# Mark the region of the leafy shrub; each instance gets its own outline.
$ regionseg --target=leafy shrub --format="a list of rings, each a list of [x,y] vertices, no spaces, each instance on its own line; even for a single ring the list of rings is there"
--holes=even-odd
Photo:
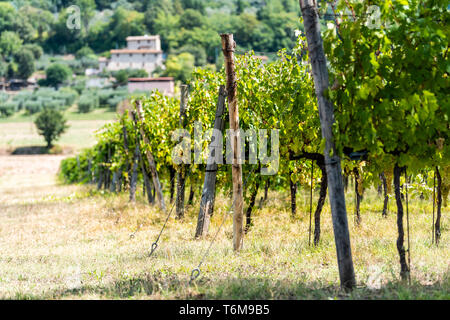
[[[60,99],[54,99],[50,100],[44,104],[43,102],[42,104],[43,108],[47,108],[55,110],[64,110],[65,108],[65,101]]]
[[[91,97],[86,95],[87,96],[81,96],[78,102],[78,111],[81,113],[87,113],[93,110],[94,109],[93,104],[93,100],[92,102]]]
[[[77,91],[78,94],[82,94],[83,90],[85,90],[86,86],[86,81],[84,80],[79,80],[77,81],[76,81],[74,85],[73,84],[72,88]]]
[[[31,51],[34,57],[34,59],[40,59],[43,54],[43,50],[42,47],[36,44],[32,44],[31,43],[23,45],[23,48]]]
[[[120,69],[122,70],[114,71],[112,74],[113,76],[116,80],[116,85],[123,85],[127,83],[128,79],[129,78],[133,78],[148,77],[148,74],[146,70],[142,69]]]
[[[84,183],[89,182],[91,178],[89,170],[89,159],[93,157],[92,151],[88,149],[82,152],[76,157],[72,157],[62,160],[60,169],[59,176],[64,182],[69,183],[77,183],[79,182]]]
[[[65,100],[65,106],[69,106],[73,105],[78,97],[79,96],[77,91],[68,87],[66,87],[59,90],[59,97]]]
[[[23,104],[25,110],[30,114],[34,114],[41,111],[42,109],[42,102],[38,100],[36,101],[30,100],[28,101],[24,101]]]
[[[98,94],[99,98],[99,103],[102,107],[107,105],[108,103],[108,99],[109,99],[114,96],[114,90],[110,89],[101,89],[103,90],[99,90]]]
[[[8,100],[10,96],[8,94],[1,92],[0,93],[0,103],[6,102]]]
[[[78,182],[79,178],[79,173],[77,169],[77,161],[76,157],[72,157],[61,160],[61,164],[60,173],[60,177],[67,183],[73,183]]]
[[[108,99],[107,104],[109,108],[109,109],[114,110],[118,107],[116,106],[126,98],[122,96],[115,96]]]
[[[10,102],[4,102],[0,104],[0,117],[6,117],[10,116],[17,111],[18,107],[18,103],[13,101],[8,101]]]
[[[26,101],[27,101],[31,100],[32,94],[32,92],[30,91],[22,91],[17,94],[13,96],[12,101],[17,102],[18,104],[18,109],[17,107],[18,112],[20,110],[25,109],[24,105]]]
[[[79,112],[84,113],[90,112],[91,111],[99,107],[99,99],[97,95],[93,93],[87,93],[80,96],[78,103],[78,108]]]
[[[62,83],[67,80],[72,73],[72,71],[67,65],[63,64],[56,63],[51,65],[46,69],[46,84],[53,87],[57,88]]]

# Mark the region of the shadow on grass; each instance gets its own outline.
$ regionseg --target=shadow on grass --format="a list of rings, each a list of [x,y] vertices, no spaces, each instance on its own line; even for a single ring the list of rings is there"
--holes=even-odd
[[[450,298],[448,278],[440,282],[429,285],[422,285],[414,282],[411,286],[398,282],[392,282],[379,289],[372,289],[362,286],[356,288],[350,293],[343,292],[337,284],[327,285],[316,282],[308,282],[281,280],[274,280],[267,278],[242,278],[220,279],[203,278],[189,286],[187,277],[180,278],[176,275],[166,275],[159,273],[145,274],[139,277],[117,280],[105,285],[86,285],[76,289],[68,290],[56,290],[38,297],[32,296],[16,296],[15,299],[63,299],[67,297],[82,297],[86,295],[93,295],[108,299],[124,299],[140,297],[159,299],[185,299],[190,300],[213,299],[219,300],[232,299],[246,300],[253,299],[300,300],[361,299],[365,300],[380,299],[443,299],[447,300]]]
[[[50,150],[46,147],[40,146],[26,146],[24,147],[18,147],[14,149],[11,153],[13,155],[35,155],[46,154],[50,154]]]
[[[58,146],[59,145],[55,145],[54,147],[48,148],[44,146],[28,146],[18,147],[14,149],[11,153],[11,155],[51,155],[68,154],[72,152],[73,151],[71,148]]]

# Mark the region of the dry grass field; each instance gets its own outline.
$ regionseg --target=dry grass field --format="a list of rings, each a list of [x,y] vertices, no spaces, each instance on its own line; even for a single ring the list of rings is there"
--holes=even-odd
[[[191,270],[196,267],[225,215],[229,212],[230,204],[227,196],[219,195],[209,235],[205,240],[193,240],[198,204],[191,206],[183,222],[171,219],[160,240],[158,249],[152,257],[148,257],[148,251],[164,221],[165,215],[154,207],[146,205],[140,193],[136,205],[129,204],[126,194],[114,195],[101,193],[89,186],[59,185],[56,175],[62,156],[0,156],[0,299],[140,299],[144,298],[159,299],[173,298],[202,299],[400,299],[450,299],[448,207],[443,210],[443,237],[439,247],[430,245],[431,201],[412,200],[410,204],[411,220],[412,286],[398,282],[399,264],[395,245],[396,237],[395,213],[390,212],[387,220],[381,217],[382,200],[373,192],[368,192],[362,204],[362,225],[358,227],[353,224],[352,194],[348,194],[348,208],[353,257],[359,287],[351,294],[340,293],[333,234],[328,204],[324,207],[321,245],[316,248],[308,246],[308,213],[307,191],[300,190],[298,200],[298,217],[290,218],[288,194],[273,192],[269,194],[269,201],[263,208],[254,212],[254,226],[245,238],[243,251],[239,254],[232,253],[231,215],[228,217],[201,269],[202,273],[195,283],[188,285]]]
[[[92,146],[95,142],[95,132],[105,124],[116,117],[115,112],[110,111],[103,109],[98,109],[88,113],[79,113],[72,108],[64,112],[65,117],[68,121],[69,128],[55,144],[74,150],[78,150],[83,148]],[[44,138],[38,134],[36,127],[33,121],[36,115],[27,115],[23,113],[17,113],[10,117],[6,118],[0,118],[0,150],[11,152],[17,147],[21,147],[45,145]]]

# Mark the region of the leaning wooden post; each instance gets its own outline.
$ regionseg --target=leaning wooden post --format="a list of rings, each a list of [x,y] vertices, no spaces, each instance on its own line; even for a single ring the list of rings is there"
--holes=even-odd
[[[202,192],[201,201],[197,224],[195,238],[207,235],[209,227],[210,219],[213,213],[215,197],[216,183],[216,178],[218,167],[218,165],[215,159],[223,159],[222,151],[223,141],[217,141],[215,140],[220,137],[215,136],[213,141],[211,141],[209,148],[209,154],[206,168],[203,188]],[[214,129],[217,133],[217,131],[223,132],[224,126],[224,121],[222,117],[224,112],[226,93],[224,86],[220,86],[218,99],[215,116]],[[220,155],[216,154],[220,149]],[[214,156],[212,153],[214,149]]]
[[[234,58],[235,44],[232,34],[221,34],[222,48],[224,56],[227,82],[226,86],[229,112],[229,117],[232,141],[230,141],[232,153],[232,169],[233,191],[233,247],[235,251],[239,251],[242,247],[243,233],[243,189],[242,176],[241,153],[239,126],[239,116],[237,100],[237,88]]]
[[[123,138],[125,155],[126,163],[125,170],[127,173],[125,180],[125,190],[128,185],[132,174],[130,164],[130,154],[128,142],[128,133],[126,127],[124,116],[122,116],[122,126]]]
[[[347,289],[352,289],[355,285],[355,278],[351,250],[350,237],[349,233],[341,168],[340,158],[336,152],[333,135],[332,128],[334,121],[334,112],[332,103],[325,97],[325,93],[328,89],[329,85],[328,73],[320,30],[318,11],[315,0],[299,0],[303,18],[305,31],[308,45],[308,51],[314,79],[315,91],[317,97],[322,134],[326,141],[324,153],[329,189],[329,195],[337,255],[340,278],[342,288]]]
[[[135,202],[136,200],[137,179],[138,177],[138,167],[140,151],[140,140],[139,133],[135,130],[135,136],[136,134],[135,141],[135,149],[133,155],[132,162],[132,166],[130,179],[129,200],[131,202]],[[132,113],[132,118],[134,122],[136,129],[138,126],[138,124],[135,112]]]
[[[441,218],[442,198],[442,178],[438,167],[436,165],[436,170],[437,186],[436,191],[437,189],[436,197],[437,195],[436,204],[436,217],[434,231],[435,229],[435,244],[438,245],[440,240],[441,234],[441,227],[440,222]]]
[[[160,207],[165,212],[166,208],[161,187],[161,186],[156,168],[156,164],[153,156],[151,152],[147,150],[146,155],[148,161],[153,183],[155,188]],[[140,133],[143,140],[146,145],[149,145],[150,143],[142,127],[145,122],[144,114],[141,100],[136,100],[136,109],[139,120],[141,124],[140,129]]]
[[[177,177],[177,184],[176,207],[176,217],[181,219],[184,215],[185,191],[186,165],[182,163],[179,166]],[[185,83],[180,86],[181,97],[180,98],[180,115],[179,124],[181,128],[186,129],[186,113],[188,97],[188,87]]]
[[[152,190],[150,181],[143,158],[141,153],[139,153],[139,160],[143,177],[144,181],[144,191],[146,191],[147,195],[148,202],[151,204],[155,203],[152,195]]]

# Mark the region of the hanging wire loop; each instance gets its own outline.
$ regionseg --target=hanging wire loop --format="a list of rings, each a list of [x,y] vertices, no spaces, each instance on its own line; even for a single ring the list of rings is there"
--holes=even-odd
[[[200,276],[201,272],[200,268],[196,267],[198,268],[193,269],[191,273],[189,284],[190,284],[194,281]]]
[[[150,258],[158,246],[157,242],[154,242],[151,247],[150,254],[149,252],[149,256]]]

